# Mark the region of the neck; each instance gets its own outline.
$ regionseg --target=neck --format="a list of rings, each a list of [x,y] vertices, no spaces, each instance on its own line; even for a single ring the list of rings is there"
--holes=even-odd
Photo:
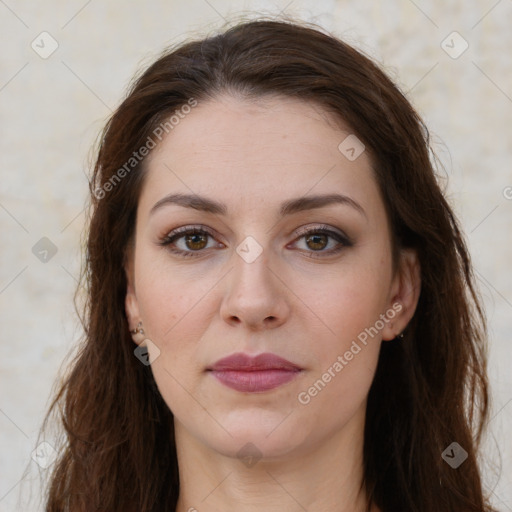
[[[352,418],[351,422],[328,439],[306,448],[302,447],[281,457],[268,457],[264,456],[256,462],[244,464],[241,459],[220,453],[194,437],[175,418],[175,432],[180,478],[180,494],[175,512],[254,512],[263,510],[271,512],[314,510],[318,512],[367,512],[364,489],[360,489],[363,476],[363,444],[364,414]],[[371,512],[379,512],[374,508]]]

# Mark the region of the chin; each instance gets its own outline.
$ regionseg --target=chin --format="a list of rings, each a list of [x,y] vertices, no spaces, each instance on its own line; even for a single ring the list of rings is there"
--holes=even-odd
[[[227,440],[219,444],[214,443],[210,445],[211,448],[227,457],[239,459],[249,467],[258,461],[266,461],[275,460],[290,455],[293,451],[297,449],[297,445],[289,439],[279,439],[281,438],[270,439],[264,434],[259,434],[242,436],[234,435],[228,442]]]
[[[241,414],[238,422],[220,421],[229,433],[222,436],[222,439],[210,439],[206,442],[215,450],[229,457],[235,457],[239,458],[252,455],[257,458],[273,458],[286,456],[304,444],[305,438],[304,431],[291,422],[285,427],[287,419],[283,420],[283,416],[273,416],[272,421],[262,421],[260,410],[258,415],[252,414],[247,416],[243,419]]]

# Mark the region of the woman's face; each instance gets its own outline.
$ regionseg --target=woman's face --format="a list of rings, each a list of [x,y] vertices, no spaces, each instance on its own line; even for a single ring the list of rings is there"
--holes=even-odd
[[[234,457],[250,441],[255,451],[270,457],[304,452],[342,432],[362,433],[367,395],[375,372],[381,342],[396,337],[412,315],[418,293],[413,293],[414,255],[405,256],[402,271],[393,276],[389,227],[384,206],[370,166],[370,159],[357,139],[326,121],[319,108],[297,100],[278,97],[250,101],[224,96],[199,104],[178,123],[148,157],[145,181],[138,205],[135,248],[126,267],[129,284],[125,305],[131,329],[142,320],[153,373],[161,394],[174,415],[177,435],[181,432],[217,452]],[[255,354],[272,353],[294,364],[301,371],[278,370],[274,364],[264,371],[209,371],[218,360],[235,353]],[[183,232],[195,227],[196,233]]]

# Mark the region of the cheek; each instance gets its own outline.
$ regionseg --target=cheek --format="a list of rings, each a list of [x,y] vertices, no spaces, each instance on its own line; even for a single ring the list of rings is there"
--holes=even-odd
[[[141,249],[140,254],[139,265],[136,282],[137,297],[140,313],[147,327],[147,332],[157,343],[165,345],[176,339],[176,335],[189,337],[200,328],[198,318],[204,320],[208,317],[207,308],[209,293],[215,283],[215,276],[202,273],[192,270],[169,265],[169,261],[163,253],[157,254]]]
[[[375,273],[369,271],[366,279],[357,273],[340,276],[336,283],[324,286],[323,293],[318,292],[311,295],[312,307],[322,320],[321,334],[311,337],[311,350],[315,355],[317,364],[301,385],[296,398],[303,422],[312,422],[312,429],[321,431],[341,428],[364,404],[376,370],[381,344],[380,329],[375,330],[375,325],[383,311],[385,294],[375,280]]]
[[[154,276],[141,281],[137,293],[141,314],[145,321],[146,335],[159,349],[158,357],[152,362],[151,367],[158,389],[170,410],[179,417],[190,415],[195,416],[201,414],[201,409],[194,410],[195,401],[190,398],[196,395],[197,378],[203,370],[201,364],[202,338],[212,315],[205,288],[192,280],[182,286],[171,276],[155,272]]]
[[[219,280],[218,276],[190,269],[182,271],[175,265],[171,268],[167,260],[142,249],[140,255],[136,286],[140,314],[144,321],[146,336],[160,349],[159,357],[152,364],[152,369],[161,392],[168,404],[185,397],[183,387],[192,390],[195,377],[203,371],[205,346],[202,341],[206,330],[217,310],[213,302],[215,298],[215,285]]]
[[[327,289],[323,295],[315,297],[315,307],[325,327],[323,334],[313,338],[310,334],[312,345],[318,364],[314,372],[314,378],[323,380],[336,393],[335,389],[347,391],[352,394],[354,390],[363,392],[369,386],[377,363],[381,339],[380,329],[374,327],[382,312],[383,302],[376,286],[366,286],[360,279],[354,280],[350,279]],[[354,398],[360,393],[355,393]],[[330,395],[326,393],[324,398]]]
[[[347,262],[329,273],[320,273],[316,275],[304,276],[297,280],[294,290],[298,297],[302,298],[314,316],[321,320],[321,329],[325,334],[325,341],[330,340],[325,346],[330,346],[335,350],[340,350],[368,328],[373,326],[385,309],[388,299],[391,272],[390,261],[386,258],[377,259],[371,255],[358,254],[351,262]]]
[[[376,369],[382,336],[382,325],[381,314],[385,312],[391,275],[391,267],[390,258],[375,256],[382,253],[368,251],[358,254],[356,258],[330,275],[302,280],[298,295],[306,297],[308,306],[321,321],[317,334],[313,337],[310,328],[311,348],[317,361],[316,367],[302,389],[304,400],[299,403],[309,402],[314,403],[315,410],[322,416],[330,410],[333,403],[338,404],[336,410],[339,418],[344,418],[360,405],[368,391]]]

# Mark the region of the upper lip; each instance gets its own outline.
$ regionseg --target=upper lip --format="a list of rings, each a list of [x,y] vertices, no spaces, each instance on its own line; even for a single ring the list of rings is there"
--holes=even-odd
[[[235,371],[247,371],[278,370],[297,371],[303,368],[291,362],[272,353],[262,353],[255,356],[239,352],[223,358],[214,363],[212,366],[207,367],[207,370],[226,371],[230,370]]]

